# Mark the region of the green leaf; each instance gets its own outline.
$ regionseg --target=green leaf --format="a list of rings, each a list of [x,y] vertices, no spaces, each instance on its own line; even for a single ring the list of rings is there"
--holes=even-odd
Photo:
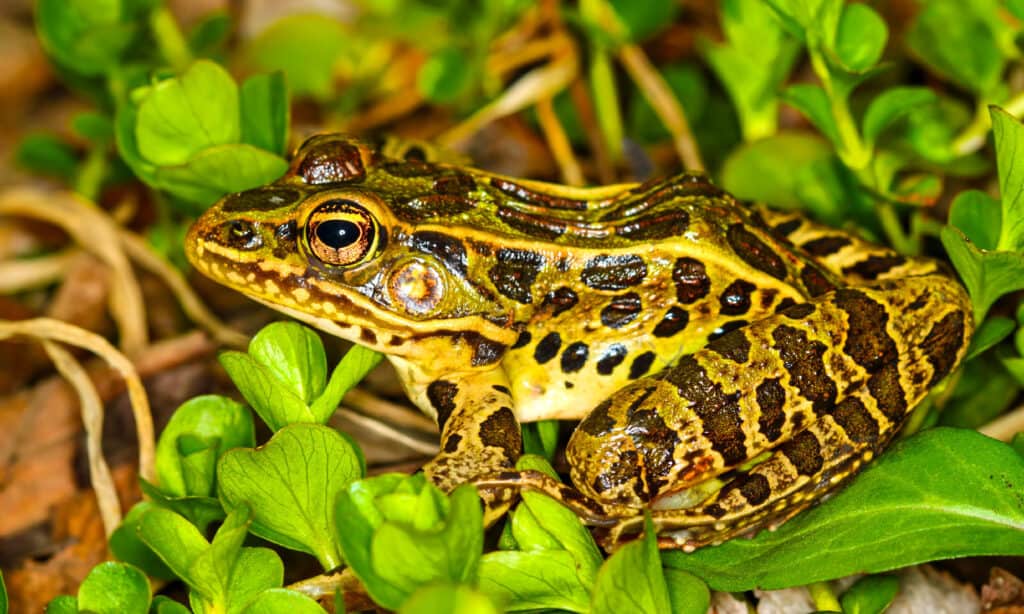
[[[893,576],[882,575],[866,576],[859,580],[843,594],[840,600],[844,614],[882,614],[896,596],[900,586],[899,579]]]
[[[1002,213],[999,202],[984,192],[977,190],[967,190],[957,194],[950,207],[949,223],[957,228],[980,249],[987,250],[995,249],[998,243],[1001,224]]]
[[[2,572],[0,572],[0,614],[8,614],[9,604],[9,600]]]
[[[708,84],[700,66],[692,62],[678,62],[659,66],[658,70],[672,92],[686,111],[688,119],[692,122],[699,122],[708,104]],[[664,123],[638,88],[633,97],[634,101],[628,109],[628,128],[630,136],[644,143],[655,143],[671,137]]]
[[[999,83],[1005,62],[991,24],[976,13],[970,3],[965,3],[961,0],[931,0],[923,4],[908,32],[905,40],[911,51],[934,71],[977,94],[984,95],[992,91]]]
[[[581,583],[586,586],[591,585],[596,577],[603,558],[592,536],[575,514],[565,506],[551,498],[540,493],[527,491],[522,493],[522,503],[516,511],[515,517],[523,511],[529,511],[538,529],[543,530],[547,535],[544,541],[549,541],[559,548],[569,552],[575,560]],[[513,521],[513,534],[523,550],[538,549],[542,541],[530,538],[523,530],[518,530]]]
[[[995,142],[1002,208],[1001,225],[997,249],[1014,251],[1024,248],[1024,167],[1019,156],[1024,155],[1024,128],[1018,120],[1004,110],[997,107],[990,107]]]
[[[348,440],[332,428],[307,424],[293,424],[278,431],[267,444],[258,449],[235,449],[224,454],[219,461],[220,495],[225,507],[230,509],[246,503],[253,511],[252,532],[276,544],[315,555],[325,570],[333,569],[342,563],[333,520],[333,503],[338,494],[362,475],[359,454]]]
[[[26,135],[19,144],[14,155],[15,162],[23,168],[32,172],[44,175],[56,177],[68,185],[73,184],[78,171],[78,158],[73,148],[69,145],[55,136],[43,133]]]
[[[997,344],[1008,336],[1017,327],[1015,322],[1009,318],[1001,316],[994,316],[986,319],[978,328],[973,335],[969,349],[964,360],[968,361]]]
[[[188,34],[188,45],[195,56],[207,56],[214,55],[217,48],[221,47],[222,43],[226,40],[232,29],[232,16],[222,10],[216,10],[203,16]]]
[[[786,209],[800,209],[803,204],[797,188],[798,169],[806,168],[815,161],[826,160],[832,156],[832,147],[818,135],[807,132],[781,132],[773,136],[742,145],[734,150],[726,160],[720,173],[722,186],[740,199],[771,203],[775,207]]]
[[[204,534],[211,522],[222,520],[225,514],[219,500],[213,497],[197,496],[176,497],[165,493],[156,486],[140,478],[140,486],[143,492],[154,504],[172,511],[186,518]]]
[[[941,230],[940,238],[953,264],[970,294],[974,309],[974,322],[981,322],[994,302],[1002,295],[1024,288],[1024,254],[1000,251],[982,251],[969,242],[961,231],[950,226],[946,226]]]
[[[198,597],[214,611],[225,609],[230,611],[231,593],[230,586],[234,579],[233,570],[238,566],[243,574],[255,571],[238,565],[243,550],[242,545],[247,535],[249,509],[238,509],[229,514],[224,523],[220,526],[209,545],[201,550],[189,563],[188,577],[184,578],[190,589],[190,599]]]
[[[137,529],[140,537],[161,559],[173,573],[191,586],[195,581],[190,572],[191,563],[210,546],[196,527],[183,517],[169,510],[157,507],[153,507],[140,516]]]
[[[315,14],[301,14],[280,18],[247,45],[245,56],[256,70],[267,73],[281,71],[286,75],[289,88],[298,96],[311,96],[318,99],[326,99],[334,93],[335,67],[346,53],[366,52],[358,45],[366,43],[353,35],[344,24],[328,16]]]
[[[502,604],[506,611],[549,609],[565,610],[573,612],[588,612],[590,608],[590,586],[581,583],[576,568],[576,561],[570,553],[562,550],[526,551],[496,551],[485,554],[481,559],[478,573],[479,585],[482,591]]]
[[[160,166],[174,166],[186,164],[198,153],[213,146],[238,143],[240,135],[238,88],[227,70],[212,61],[198,60],[179,78],[165,79],[134,95],[140,97],[135,134],[139,152],[150,163]]]
[[[263,421],[274,431],[278,431],[290,424],[318,422],[305,402],[278,380],[272,372],[248,354],[234,351],[220,353],[218,359],[246,400]]]
[[[174,574],[160,559],[140,538],[138,532],[138,526],[143,514],[155,507],[155,503],[148,501],[140,501],[131,508],[122,521],[109,538],[109,547],[114,556],[124,562],[134,565],[150,576],[165,580],[171,580],[175,578]]]
[[[78,114],[72,119],[72,127],[76,134],[87,140],[100,144],[104,144],[110,142],[113,137],[113,124],[111,118],[106,115],[95,112],[86,111]]]
[[[982,355],[964,364],[959,377],[959,381],[950,398],[943,406],[940,423],[947,426],[975,429],[991,421],[1008,409],[1016,398],[1020,387],[997,358],[990,353]]]
[[[310,407],[313,416],[324,424],[332,416],[345,394],[360,381],[382,361],[384,355],[363,346],[354,345],[347,352],[333,371],[327,384],[320,396],[314,400]]]
[[[133,14],[123,10],[122,3],[114,0],[41,0],[37,3],[36,24],[39,38],[45,50],[60,64],[82,75],[91,76],[99,75],[116,68],[125,52],[138,34],[140,24],[132,20]]]
[[[685,571],[664,567],[663,571],[672,607],[673,614],[705,614],[709,611],[711,596],[708,587],[701,579]]]
[[[79,587],[77,601],[79,610],[101,614],[146,614],[149,608],[151,596],[150,586],[145,574],[128,564],[113,562],[104,562],[94,567]]]
[[[1005,0],[1005,5],[1008,10],[1018,19],[1024,19],[1024,0]]]
[[[280,589],[283,583],[284,569],[283,564],[277,553],[268,548],[253,548],[247,547],[241,549],[233,567],[227,589],[227,612],[231,614],[244,612],[247,607],[267,591]],[[289,609],[282,611],[290,612],[294,611]]]
[[[201,455],[204,450],[209,449],[213,460],[231,448],[255,445],[254,426],[251,412],[244,406],[226,397],[215,395],[204,395],[190,399],[177,408],[160,436],[156,453],[156,468],[161,488],[164,493],[179,497],[190,496],[208,496],[213,493],[214,465],[205,463],[201,466],[186,463],[188,458]],[[208,487],[199,492],[189,489],[186,484],[186,467],[205,470],[208,465]],[[183,447],[184,442],[194,443],[201,442],[186,451]]]
[[[269,324],[261,329],[252,339],[248,348],[249,355],[272,373],[275,379],[307,404],[322,393],[326,380],[326,358],[322,342],[317,334],[309,328],[293,321],[282,321]]]
[[[638,42],[643,41],[675,21],[680,9],[679,5],[673,2],[637,2],[629,0],[609,0],[608,4],[618,17],[620,24],[626,28],[626,37],[629,41]]]
[[[838,148],[841,144],[838,129],[832,116],[831,107],[827,94],[820,86],[812,84],[794,84],[782,92],[782,100],[798,110],[827,138]]]
[[[901,86],[887,89],[872,100],[867,109],[862,121],[862,130],[864,141],[868,147],[873,147],[881,134],[898,120],[914,110],[935,103],[938,99],[937,95],[931,90],[924,87]]]
[[[443,48],[431,55],[421,67],[417,75],[417,89],[425,96],[428,101],[439,104],[445,104],[453,102],[458,99],[469,90],[473,83],[473,73],[471,69],[471,61],[465,50],[459,47],[452,46]]]
[[[499,614],[498,610],[486,595],[465,585],[448,583],[436,583],[419,588],[398,610],[399,614],[433,614],[439,612],[450,614]]]
[[[932,560],[974,555],[1024,555],[1024,501],[1018,497],[1018,485],[1024,483],[1024,460],[1008,446],[970,430],[935,428],[901,441],[858,476],[851,485],[822,504],[795,517],[774,532],[763,531],[753,539],[733,540],[719,546],[704,548],[693,553],[671,552],[662,555],[666,565],[699,575],[715,590],[740,591],[757,587],[768,589],[796,586],[862,572],[875,573]]]
[[[49,602],[45,610],[46,614],[78,614],[77,600],[74,596],[68,595],[61,595]]]
[[[544,420],[537,422],[524,424],[522,429],[524,450],[524,454],[535,454],[543,457],[550,461],[557,452],[560,424],[559,420]]]
[[[888,29],[882,17],[868,5],[859,3],[845,4],[836,31],[833,50],[846,69],[855,72],[862,72],[875,65],[883,53],[888,36]]]
[[[226,194],[258,187],[278,179],[288,168],[287,162],[279,156],[247,144],[241,143],[215,146],[204,149],[179,166],[165,166],[154,169],[151,184],[189,202],[199,203],[207,206]]]
[[[150,611],[150,614],[192,614],[190,610],[183,605],[172,599],[162,595],[158,595],[154,597]]]
[[[657,614],[671,611],[671,603],[663,572],[653,524],[649,516],[645,520],[644,536],[619,548],[605,562],[598,573],[594,587],[592,601],[592,614],[628,612]]]
[[[284,612],[291,614],[326,614],[325,610],[315,601],[304,594],[297,591],[281,588],[275,588],[260,592],[256,598],[243,610],[243,614],[276,614]]]
[[[290,114],[289,96],[284,76],[280,71],[268,74],[255,75],[244,81],[239,91],[241,126],[241,141],[279,155],[286,154]]]

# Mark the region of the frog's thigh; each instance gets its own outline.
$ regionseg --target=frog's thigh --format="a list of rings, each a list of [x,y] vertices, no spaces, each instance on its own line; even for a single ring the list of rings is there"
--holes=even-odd
[[[515,414],[507,382],[501,372],[483,372],[456,379],[439,379],[427,385],[426,396],[437,411],[441,437],[439,454],[423,467],[426,476],[445,491],[478,477],[492,475],[512,469],[521,454],[522,442],[520,426]]]

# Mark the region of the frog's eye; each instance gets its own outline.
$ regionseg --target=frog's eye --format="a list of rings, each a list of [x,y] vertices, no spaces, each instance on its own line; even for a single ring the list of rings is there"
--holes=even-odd
[[[363,262],[378,250],[379,236],[377,222],[365,208],[350,200],[334,200],[319,205],[312,213],[306,223],[306,237],[311,250],[316,257],[327,264],[342,266],[352,266]]]

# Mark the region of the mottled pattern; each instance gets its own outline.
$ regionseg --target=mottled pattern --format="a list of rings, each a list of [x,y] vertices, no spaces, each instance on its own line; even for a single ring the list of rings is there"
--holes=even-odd
[[[451,382],[443,380],[437,380],[428,385],[426,392],[428,398],[437,415],[437,420],[439,427],[442,431],[449,417],[455,408],[455,398],[458,392],[458,386]]]
[[[523,250],[504,248],[498,251],[496,255],[496,265],[489,270],[489,277],[498,292],[507,297],[518,302],[528,304],[533,302],[531,287],[545,262],[544,257],[537,253]]]
[[[581,275],[581,281],[587,286],[596,290],[619,290],[638,285],[644,280],[647,272],[646,262],[640,257],[635,255],[601,255],[587,261]]]

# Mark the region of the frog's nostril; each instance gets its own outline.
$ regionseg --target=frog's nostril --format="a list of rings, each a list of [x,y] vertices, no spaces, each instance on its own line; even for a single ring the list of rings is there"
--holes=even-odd
[[[243,220],[236,219],[225,222],[222,226],[222,237],[225,243],[231,247],[242,250],[251,250],[259,248],[262,244],[262,239],[254,224]]]

